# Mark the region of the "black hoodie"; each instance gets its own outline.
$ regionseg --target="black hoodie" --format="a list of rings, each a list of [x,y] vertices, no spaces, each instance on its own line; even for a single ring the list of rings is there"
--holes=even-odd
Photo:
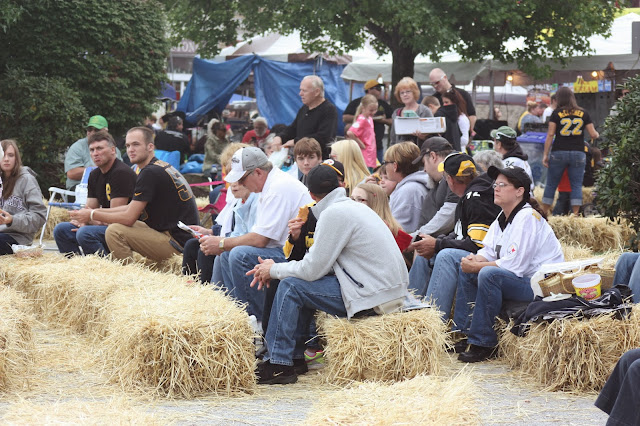
[[[457,205],[455,215],[456,224],[453,232],[448,235],[442,235],[437,238],[435,248],[435,254],[445,248],[455,248],[475,253],[483,247],[482,242],[490,226],[501,211],[500,207],[494,204],[493,180],[485,173],[471,181]]]
[[[437,117],[445,117],[446,125],[446,132],[440,135],[450,142],[455,151],[461,151],[461,144],[460,142],[461,132],[458,125],[458,118],[459,114],[457,105],[451,104],[449,105],[442,105],[436,112],[434,116]]]
[[[509,151],[503,155],[503,159],[514,157],[521,159],[524,161],[528,161],[528,154],[524,153],[520,145],[516,142],[514,147]]]

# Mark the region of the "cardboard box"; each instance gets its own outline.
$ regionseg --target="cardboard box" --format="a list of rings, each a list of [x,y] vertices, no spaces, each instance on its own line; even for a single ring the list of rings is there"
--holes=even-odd
[[[426,118],[414,117],[396,117],[394,120],[394,124],[395,134],[402,135],[412,134],[417,131],[425,134],[442,133],[446,132],[446,122],[444,117],[430,117]]]

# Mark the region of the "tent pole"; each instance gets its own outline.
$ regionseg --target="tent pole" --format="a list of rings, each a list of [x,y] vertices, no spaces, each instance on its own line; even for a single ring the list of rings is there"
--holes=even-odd
[[[352,79],[350,82],[349,99],[350,102],[353,98],[353,94],[354,82]]]
[[[491,120],[495,120],[494,101],[494,71],[490,69],[489,74],[490,85],[489,104],[489,117]]]

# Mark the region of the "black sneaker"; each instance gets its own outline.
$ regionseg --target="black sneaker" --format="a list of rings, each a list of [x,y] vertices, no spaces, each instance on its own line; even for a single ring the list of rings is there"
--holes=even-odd
[[[258,384],[291,384],[297,382],[297,375],[293,366],[289,366],[276,364],[272,364],[268,361],[258,364],[257,372]]]
[[[469,349],[465,352],[459,354],[458,359],[460,361],[470,363],[480,362],[497,356],[497,347],[486,347],[470,344]]]
[[[305,359],[293,359],[293,366],[294,370],[297,375],[302,375],[308,372],[308,367]]]
[[[449,348],[447,351],[450,353],[455,353],[459,354],[464,352],[467,350],[468,346],[467,338],[463,338],[454,344],[454,346]]]

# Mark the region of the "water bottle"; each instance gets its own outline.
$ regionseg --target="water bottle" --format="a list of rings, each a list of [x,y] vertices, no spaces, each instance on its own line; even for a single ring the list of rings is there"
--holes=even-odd
[[[79,204],[84,206],[87,202],[88,192],[88,185],[85,183],[81,183],[76,186],[76,204]]]

